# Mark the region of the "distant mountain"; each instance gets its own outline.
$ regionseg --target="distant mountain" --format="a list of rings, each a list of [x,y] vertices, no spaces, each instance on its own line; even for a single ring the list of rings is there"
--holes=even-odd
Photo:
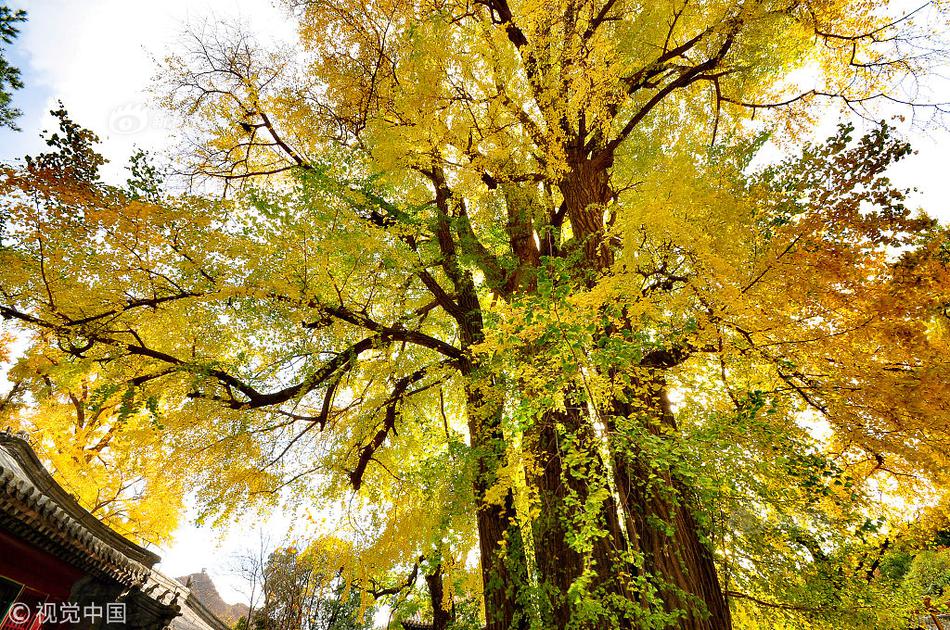
[[[176,578],[182,584],[188,586],[195,597],[218,618],[230,625],[234,624],[242,617],[247,615],[250,609],[244,604],[228,604],[222,599],[209,575],[203,569],[201,573],[195,573],[187,576]]]

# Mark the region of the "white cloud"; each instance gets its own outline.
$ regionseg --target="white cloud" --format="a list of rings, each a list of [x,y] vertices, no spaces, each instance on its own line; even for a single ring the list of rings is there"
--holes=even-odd
[[[27,55],[29,67],[23,68],[29,89],[49,95],[44,112],[61,100],[76,121],[100,135],[104,153],[111,161],[105,175],[111,179],[121,176],[128,157],[136,146],[153,149],[167,148],[170,134],[165,122],[167,117],[151,101],[148,88],[158,69],[157,60],[173,47],[186,27],[208,19],[241,22],[265,40],[285,41],[293,36],[293,28],[283,9],[259,0],[165,0],[161,2],[118,0],[36,0],[28,6],[29,19],[17,43],[18,49]],[[31,147],[39,129],[50,127],[50,120],[28,112],[21,124],[24,130],[16,140]]]

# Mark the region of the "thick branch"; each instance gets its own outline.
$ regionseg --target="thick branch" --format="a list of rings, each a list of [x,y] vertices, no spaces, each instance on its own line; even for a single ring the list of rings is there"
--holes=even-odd
[[[354,490],[359,491],[367,466],[390,433],[395,433],[395,428],[398,406],[406,396],[410,386],[426,377],[429,367],[424,367],[397,381],[388,400],[385,404],[385,414],[382,427],[377,431],[368,443],[360,447],[357,463],[349,477]]]

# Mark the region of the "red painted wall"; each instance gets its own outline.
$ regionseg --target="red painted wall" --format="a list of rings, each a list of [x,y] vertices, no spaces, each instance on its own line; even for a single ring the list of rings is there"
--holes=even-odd
[[[0,575],[25,585],[31,589],[47,594],[53,599],[67,600],[73,585],[84,573],[50,554],[31,546],[30,544],[0,530]]]

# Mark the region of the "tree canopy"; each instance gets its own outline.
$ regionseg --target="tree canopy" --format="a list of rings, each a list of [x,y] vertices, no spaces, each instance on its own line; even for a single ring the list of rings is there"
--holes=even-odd
[[[656,2],[303,2],[287,3],[299,26],[299,49],[267,51],[232,27],[193,35],[163,68],[165,103],[183,116],[187,151],[177,168],[195,185],[189,194],[171,194],[141,154],[125,187],[101,183],[94,137],[59,111],[62,131],[49,137],[50,152],[3,170],[0,186],[9,217],[0,249],[0,313],[30,331],[30,348],[14,369],[19,423],[36,428],[64,471],[105,471],[87,488],[123,488],[122,474],[137,474],[134,522],[144,522],[155,497],[191,489],[211,518],[288,503],[313,522],[343,582],[379,599],[423,607],[441,628],[486,622],[486,628],[901,628],[917,605],[919,592],[880,568],[922,508],[938,529],[949,458],[950,237],[947,228],[910,208],[885,171],[912,151],[891,126],[842,124],[826,142],[805,141],[823,102],[868,118],[875,102],[914,103],[907,83],[943,58],[933,21],[944,19],[937,4],[895,15],[873,1]],[[765,159],[768,140],[784,142],[785,160]],[[407,595],[418,581],[427,585],[428,604]]]

